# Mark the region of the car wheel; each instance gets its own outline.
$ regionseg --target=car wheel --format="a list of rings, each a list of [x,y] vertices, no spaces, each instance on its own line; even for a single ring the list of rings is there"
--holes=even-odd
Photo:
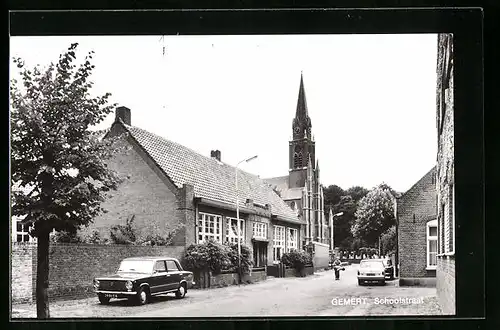
[[[185,297],[187,291],[186,286],[186,284],[182,283],[179,288],[176,292],[176,298],[180,299]]]
[[[384,280],[380,282],[381,285],[385,285],[386,284],[385,280]]]
[[[363,284],[364,286],[364,281],[360,280],[358,280],[358,285],[362,286]]]
[[[99,294],[98,297],[100,303],[104,305],[109,304],[110,298],[106,297],[102,294]]]
[[[147,288],[143,287],[142,286],[139,290],[139,291],[137,294],[136,301],[138,305],[144,305],[148,303],[149,301],[149,291]]]

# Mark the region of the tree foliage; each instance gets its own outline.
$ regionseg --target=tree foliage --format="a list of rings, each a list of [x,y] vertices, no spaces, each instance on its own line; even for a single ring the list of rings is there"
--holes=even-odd
[[[396,232],[396,227],[392,225],[387,231],[382,234],[381,239],[381,250],[383,255],[388,255],[396,252],[397,237]]]
[[[334,217],[334,222],[335,226],[334,235],[334,241],[336,245],[341,248],[348,248],[352,240],[352,235],[350,229],[352,224],[355,217],[356,205],[353,199],[350,195],[341,196],[341,197],[338,203],[333,206],[332,211],[336,214],[342,212],[342,215]]]
[[[12,197],[12,215],[22,218],[25,225],[31,226],[30,234],[38,239],[37,296],[37,314],[39,318],[49,318],[47,289],[48,285],[48,254],[49,234],[53,229],[73,233],[81,226],[86,225],[103,211],[100,205],[108,191],[116,189],[120,179],[106,167],[106,160],[112,156],[115,139],[102,139],[102,132],[96,132],[89,129],[104,120],[114,109],[114,104],[108,104],[110,93],[100,96],[92,96],[90,92],[93,84],[89,79],[94,68],[91,62],[93,52],[89,53],[79,65],[75,64],[77,43],[71,45],[65,53],[61,54],[57,63],[51,63],[47,68],[42,70],[39,65],[29,69],[21,58],[13,58],[21,80],[12,79],[10,86],[10,106]]]
[[[338,203],[339,202],[341,197],[345,195],[345,191],[340,187],[336,185],[331,185],[323,189],[324,201],[324,205],[327,207],[332,206]]]
[[[358,207],[355,213],[356,219],[351,229],[352,233],[354,237],[359,237],[371,245],[377,244],[380,235],[394,225],[395,225],[393,202],[390,190],[386,187],[388,186],[384,184],[376,187],[360,200]]]
[[[90,92],[93,83],[88,80],[94,67],[91,63],[92,51],[78,68],[75,63],[77,44],[72,44],[66,53],[62,54],[56,64],[51,63],[44,72],[37,66],[32,69],[27,68],[21,58],[13,59],[22,76],[22,86],[17,80],[13,79],[10,86],[11,106],[11,161],[12,181],[15,186],[26,189],[14,189],[13,198],[12,215],[25,217],[22,223],[33,226],[32,235],[38,237],[41,230],[45,232],[53,228],[73,232],[82,225],[86,225],[96,216],[102,212],[100,205],[104,198],[104,193],[116,188],[119,181],[116,175],[107,168],[105,161],[111,157],[112,139],[100,140],[102,133],[89,130],[89,128],[101,122],[113,110],[115,105],[108,105],[109,93],[99,97],[91,97]]]
[[[357,203],[367,194],[368,194],[369,190],[363,187],[359,186],[354,186],[346,190],[346,194],[351,196],[354,202]]]

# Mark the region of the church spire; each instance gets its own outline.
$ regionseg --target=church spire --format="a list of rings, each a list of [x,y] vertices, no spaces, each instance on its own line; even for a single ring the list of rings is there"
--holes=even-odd
[[[305,92],[302,71],[301,73],[300,85],[299,90],[298,99],[296,111],[296,119],[303,121],[309,118],[307,109],[307,105]]]
[[[308,114],[307,104],[304,85],[303,75],[301,71],[301,76],[298,97],[297,101],[296,114],[293,120],[293,128],[294,138],[307,138],[312,141],[311,132],[311,122],[310,118]]]

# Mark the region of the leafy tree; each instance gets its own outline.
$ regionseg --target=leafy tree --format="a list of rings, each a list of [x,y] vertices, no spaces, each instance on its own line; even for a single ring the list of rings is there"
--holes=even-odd
[[[351,196],[347,195],[341,197],[338,203],[332,208],[332,212],[336,214],[342,211],[343,215],[334,217],[334,239],[335,245],[341,248],[341,249],[349,247],[349,242],[352,237],[352,234],[350,228],[355,219],[356,204]]]
[[[341,197],[345,195],[345,194],[344,190],[340,187],[336,185],[331,185],[323,189],[324,198],[324,202],[325,208],[328,208],[338,203],[339,202]]]
[[[359,186],[354,186],[346,190],[346,194],[351,196],[356,204],[357,203],[369,192],[369,190],[363,187]]]
[[[395,224],[393,205],[393,201],[389,191],[384,185],[380,185],[372,190],[364,197],[360,201],[355,214],[356,218],[351,230],[354,237],[358,237],[362,239],[372,246],[376,245],[381,234],[383,233]]]
[[[390,253],[395,253],[397,241],[396,228],[395,226],[391,226],[387,231],[382,234],[381,239],[381,250],[383,255],[392,254]]]
[[[47,291],[49,274],[49,234],[53,229],[73,233],[81,226],[87,225],[104,210],[100,206],[108,191],[118,188],[119,178],[107,168],[105,161],[112,156],[115,139],[102,139],[102,132],[95,132],[88,129],[103,121],[116,105],[108,105],[109,93],[96,97],[89,95],[93,83],[88,80],[95,66],[90,63],[93,52],[88,54],[82,64],[75,65],[77,43],[71,45],[67,51],[61,54],[57,63],[52,63],[43,71],[39,66],[29,69],[21,58],[15,58],[14,63],[19,71],[22,83],[13,78],[10,85],[11,117],[10,123],[11,133],[12,216],[24,217],[23,224],[32,226],[31,235],[37,238],[37,269],[36,286],[37,318],[50,318]]]

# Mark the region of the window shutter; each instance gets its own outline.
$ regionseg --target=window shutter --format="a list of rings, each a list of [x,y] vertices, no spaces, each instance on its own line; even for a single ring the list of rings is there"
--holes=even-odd
[[[450,252],[454,252],[454,185],[452,184],[449,189],[449,208],[447,213],[448,215],[448,250]]]

